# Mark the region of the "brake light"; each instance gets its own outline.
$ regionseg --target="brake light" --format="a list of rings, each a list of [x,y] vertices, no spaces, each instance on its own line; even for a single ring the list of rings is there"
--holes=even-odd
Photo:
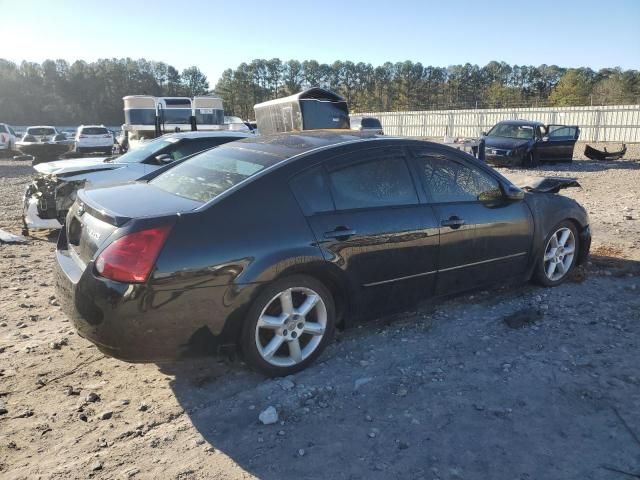
[[[147,279],[163,246],[170,231],[170,225],[135,232],[120,238],[109,245],[98,257],[96,261],[96,269],[101,276],[112,280],[129,283],[144,283]]]

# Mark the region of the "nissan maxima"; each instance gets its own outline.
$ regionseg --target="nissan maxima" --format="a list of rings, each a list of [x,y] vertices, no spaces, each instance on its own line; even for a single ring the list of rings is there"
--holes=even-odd
[[[81,190],[69,212],[57,246],[57,291],[66,313],[72,318],[79,333],[108,355],[128,361],[164,361],[186,356],[204,339],[211,348],[238,348],[249,365],[270,376],[282,376],[301,370],[315,360],[331,340],[336,326],[402,309],[421,300],[438,298],[489,285],[533,279],[545,286],[559,285],[588,255],[591,239],[587,214],[576,201],[555,193],[526,193],[484,163],[458,150],[419,140],[372,136],[361,132],[333,130],[263,136],[233,142],[205,152],[134,184]]]

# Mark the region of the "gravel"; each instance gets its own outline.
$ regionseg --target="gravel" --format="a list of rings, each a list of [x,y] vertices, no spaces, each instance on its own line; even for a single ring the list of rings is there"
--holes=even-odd
[[[103,356],[93,345],[78,336],[59,307],[50,303],[55,297],[52,267],[55,236],[39,231],[25,244],[0,245],[0,346],[0,477],[9,479],[144,478],[203,479],[263,478],[268,479],[319,478],[507,479],[568,478],[616,480],[640,473],[640,300],[640,164],[632,159],[608,163],[587,161],[537,167],[536,174],[576,176],[583,187],[562,192],[580,201],[590,212],[594,237],[592,261],[564,285],[550,290],[527,285],[481,291],[361,325],[337,334],[337,339],[312,367],[286,379],[270,380],[248,370],[241,362],[207,358],[172,364],[128,364]],[[0,229],[20,234],[20,198],[33,170],[27,164],[0,159]],[[269,427],[257,420],[257,411],[272,406],[278,419]],[[637,146],[629,146],[629,159],[640,158]],[[356,389],[356,380],[374,379]],[[501,168],[508,176],[519,172]],[[93,393],[101,402],[88,400]]]

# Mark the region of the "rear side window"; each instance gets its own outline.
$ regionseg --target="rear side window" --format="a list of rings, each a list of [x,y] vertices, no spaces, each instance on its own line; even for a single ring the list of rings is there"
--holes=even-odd
[[[105,128],[99,127],[86,127],[81,129],[80,133],[86,135],[102,135],[111,133]]]
[[[310,215],[334,210],[334,206],[324,173],[322,166],[316,166],[296,176],[290,183],[291,188],[305,214]]]
[[[328,163],[329,180],[336,209],[340,210],[418,204],[418,198],[403,154],[393,149],[375,149],[342,156]]]
[[[7,130],[4,125],[0,125],[0,133],[7,133]]]
[[[498,181],[484,172],[444,153],[426,150],[428,151],[415,151],[417,159],[417,170],[426,189],[435,203],[442,203],[476,201],[486,201],[499,198],[503,195]]]

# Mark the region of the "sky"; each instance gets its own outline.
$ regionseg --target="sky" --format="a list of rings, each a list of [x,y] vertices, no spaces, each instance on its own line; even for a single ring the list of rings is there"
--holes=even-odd
[[[58,0],[1,0],[0,57],[16,62],[63,58],[69,61],[129,57],[166,62],[181,70],[195,64],[206,74],[213,88],[223,70],[257,58],[308,59],[329,63],[338,60],[362,61],[376,66],[388,61],[395,62],[409,60],[427,65],[440,66],[469,63],[483,65],[493,60],[522,65],[556,64],[563,67],[621,67],[625,69],[640,69],[640,0],[481,0],[422,1],[418,0],[314,1],[296,0],[244,1],[134,0]]]

